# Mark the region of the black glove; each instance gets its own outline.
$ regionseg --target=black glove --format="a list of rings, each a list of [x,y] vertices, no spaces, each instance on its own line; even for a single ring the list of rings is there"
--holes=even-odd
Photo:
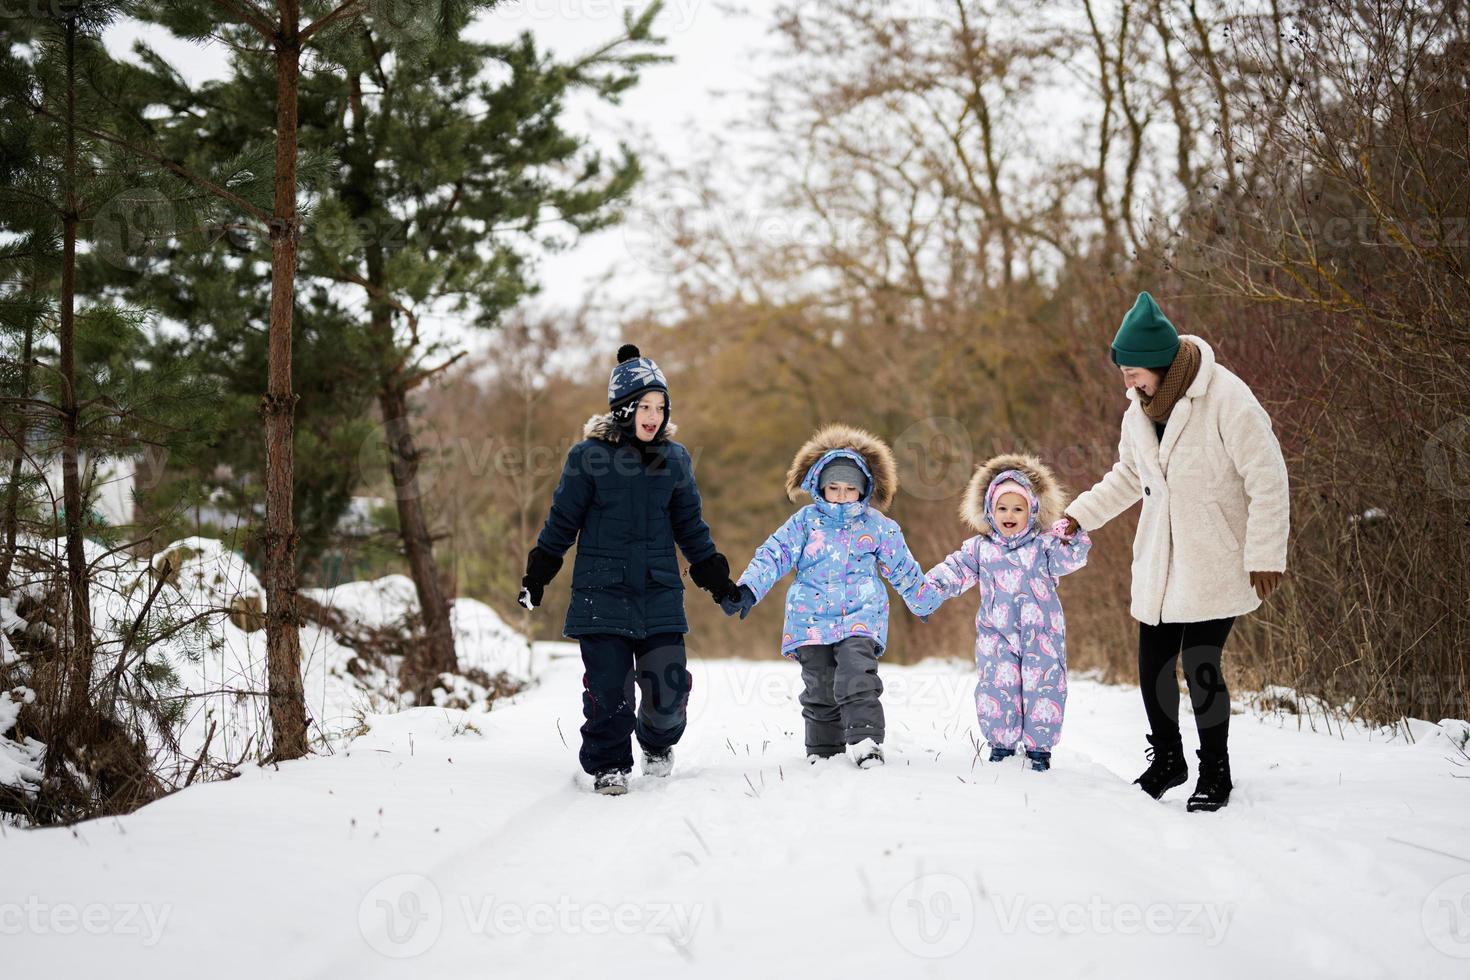
[[[737,588],[739,595],[738,599],[725,598],[718,601],[727,617],[738,614],[742,621],[757,602],[756,596],[749,586],[740,584]]]
[[[518,602],[529,611],[540,605],[544,596],[544,588],[559,571],[563,563],[563,558],[551,554],[538,547],[533,547],[527,559],[526,573],[523,577]]]
[[[738,601],[740,597],[739,589],[730,578],[728,561],[723,554],[717,552],[708,558],[693,564],[689,567],[690,576],[697,586],[711,594],[717,603],[724,599]]]

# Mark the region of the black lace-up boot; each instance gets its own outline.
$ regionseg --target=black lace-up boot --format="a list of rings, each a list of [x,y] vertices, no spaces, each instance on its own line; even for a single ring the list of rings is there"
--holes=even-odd
[[[1134,782],[1153,798],[1158,799],[1168,790],[1183,784],[1187,780],[1188,772],[1181,743],[1158,743],[1151,734],[1148,738],[1151,747],[1145,753],[1151,764]]]
[[[1199,761],[1199,775],[1196,787],[1187,804],[1187,811],[1215,811],[1227,805],[1233,788],[1228,755],[1207,753],[1202,750],[1198,753]]]

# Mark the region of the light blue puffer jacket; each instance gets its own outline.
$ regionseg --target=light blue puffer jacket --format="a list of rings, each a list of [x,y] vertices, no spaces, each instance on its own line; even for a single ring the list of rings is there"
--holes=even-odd
[[[794,501],[808,496],[813,501],[794,514],[758,548],[738,582],[749,587],[760,602],[779,580],[794,569],[795,581],[787,591],[781,653],[789,657],[801,645],[833,644],[850,636],[871,637],[882,651],[887,645],[889,601],[882,579],[886,579],[916,614],[925,615],[941,601],[910,551],[898,524],[877,509],[889,505],[897,489],[897,468],[890,449],[873,434],[843,426],[828,426],[819,431],[798,453],[786,478],[788,493]],[[836,504],[823,500],[817,484],[823,467],[837,457],[848,457],[862,469],[868,480],[867,493],[856,503]]]

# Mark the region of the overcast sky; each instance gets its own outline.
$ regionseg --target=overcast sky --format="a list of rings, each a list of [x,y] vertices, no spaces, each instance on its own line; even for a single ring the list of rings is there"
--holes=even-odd
[[[712,0],[668,0],[660,16],[658,33],[666,38],[665,52],[675,61],[646,70],[643,80],[615,106],[582,100],[573,112],[583,130],[611,148],[621,137],[644,153],[652,177],[641,184],[624,225],[587,238],[571,251],[544,260],[545,305],[570,307],[594,281],[611,272],[614,278],[602,290],[607,299],[638,303],[662,282],[648,264],[660,231],[657,225],[658,203],[672,190],[657,177],[661,157],[674,166],[688,163],[703,140],[720,133],[748,111],[770,46],[767,31],[777,0],[748,0],[740,4]],[[539,41],[567,57],[595,47],[620,30],[623,11],[647,6],[633,0],[524,0],[506,6],[485,21],[487,36],[511,36],[530,29]]]
[[[570,106],[568,125],[612,149],[621,139],[635,146],[656,170],[660,156],[675,165],[687,162],[702,134],[715,133],[749,107],[748,94],[758,83],[767,31],[777,0],[667,0],[655,31],[667,39],[663,51],[675,60],[646,70],[639,84],[615,106],[580,98]],[[636,303],[660,282],[648,266],[644,245],[658,230],[645,227],[648,204],[663,192],[657,181],[648,181],[639,191],[639,204],[630,210],[633,223],[585,238],[569,251],[542,257],[539,277],[545,290],[535,305],[545,308],[575,308],[591,284],[611,273],[612,280],[602,293],[611,302]],[[621,32],[624,13],[646,9],[646,0],[511,0],[473,25],[472,37],[505,41],[529,30],[541,45],[567,58],[595,48]],[[158,31],[144,32],[137,23],[125,22],[111,28],[106,43],[120,55],[137,39],[145,38],[191,81],[221,76],[226,58],[218,45],[185,43]],[[457,333],[452,323],[439,324],[448,333]],[[477,337],[463,339],[474,347]]]

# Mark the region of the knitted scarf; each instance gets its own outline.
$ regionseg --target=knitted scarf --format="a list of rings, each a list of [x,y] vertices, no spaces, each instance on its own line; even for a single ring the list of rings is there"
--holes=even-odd
[[[1181,339],[1178,352],[1166,372],[1154,395],[1147,396],[1140,393],[1139,400],[1147,417],[1156,424],[1166,422],[1176,402],[1188,388],[1197,375],[1201,362],[1200,350],[1190,341]]]

